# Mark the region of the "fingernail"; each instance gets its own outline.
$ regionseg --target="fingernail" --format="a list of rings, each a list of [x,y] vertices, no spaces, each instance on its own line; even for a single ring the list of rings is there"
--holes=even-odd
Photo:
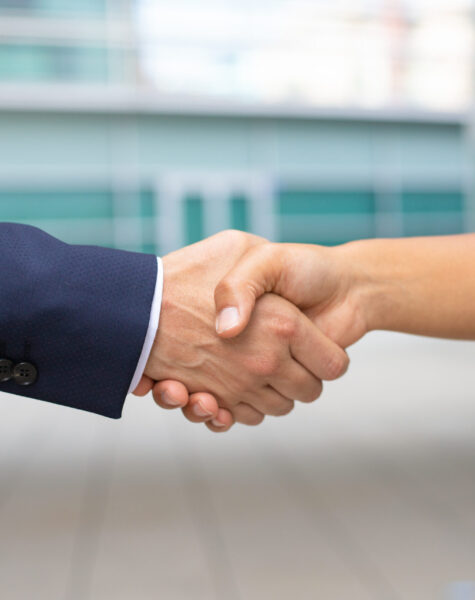
[[[163,391],[162,390],[161,395],[162,402],[168,406],[172,407],[176,407],[180,405],[180,402],[177,402],[167,391]]]
[[[222,310],[219,314],[216,321],[216,329],[217,333],[222,333],[232,328],[233,328],[239,324],[239,310],[235,307],[227,307]]]
[[[196,416],[202,418],[211,416],[212,413],[208,410],[199,402],[197,404],[193,405],[192,409]]]
[[[211,422],[212,425],[218,428],[223,428],[226,426],[224,425],[226,424],[222,423],[216,419],[212,419]]]

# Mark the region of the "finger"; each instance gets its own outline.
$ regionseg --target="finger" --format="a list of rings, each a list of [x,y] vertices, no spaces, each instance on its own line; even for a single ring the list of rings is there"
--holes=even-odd
[[[261,295],[274,289],[282,272],[281,253],[280,247],[276,244],[265,243],[255,246],[247,251],[234,267],[227,274],[216,287],[214,295],[217,314],[216,325],[217,332],[222,338],[234,337],[243,331],[248,323],[256,301]]]
[[[246,403],[242,402],[233,407],[233,412],[234,418],[236,422],[250,426],[256,426],[260,424],[264,420],[265,416],[260,412]]]
[[[156,403],[162,408],[170,410],[171,409],[182,408],[187,405],[189,398],[188,390],[183,384],[177,381],[169,380],[164,380],[154,385],[153,392],[153,396]]]
[[[218,433],[226,432],[233,426],[234,422],[233,416],[229,410],[220,408],[218,411],[217,417],[205,423],[208,428],[212,431]]]
[[[289,364],[284,366],[272,379],[270,383],[274,389],[285,397],[294,400],[306,403],[314,402],[321,394],[323,389],[322,381],[314,375],[299,363],[294,360]]]
[[[212,394],[201,392],[190,395],[188,404],[183,408],[183,412],[186,418],[192,422],[197,423],[206,422],[218,417],[219,407],[216,399]]]
[[[273,416],[280,416],[287,415],[294,408],[294,401],[291,399],[282,395],[279,391],[268,385],[255,394],[243,397],[245,403],[264,415]],[[236,418],[236,412],[233,408],[233,412]]]
[[[154,383],[152,379],[147,376],[143,375],[138,385],[134,391],[132,393],[137,396],[144,396],[150,392],[153,387]]]
[[[297,311],[298,312],[295,324],[295,329],[289,337],[291,354],[297,361],[311,372],[316,377],[322,380],[333,380],[339,378],[347,371],[349,364],[349,358],[345,351],[327,337],[301,312]]]

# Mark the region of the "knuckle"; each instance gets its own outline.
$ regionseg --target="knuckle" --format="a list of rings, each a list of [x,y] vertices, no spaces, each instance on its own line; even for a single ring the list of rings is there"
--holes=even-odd
[[[256,376],[260,378],[265,377],[270,377],[278,372],[281,366],[281,359],[276,353],[270,353],[266,355],[261,357],[255,357],[250,366],[251,372]]]
[[[270,260],[274,258],[280,251],[281,245],[267,241],[258,245],[253,249],[253,252],[258,253],[262,257]]]
[[[225,239],[227,243],[236,248],[240,248],[245,249],[249,244],[249,234],[242,231],[231,229],[229,229],[224,231],[219,234]]]
[[[239,230],[230,228],[225,231],[226,236],[230,239],[234,241],[241,241],[246,239],[246,233],[243,232]]]
[[[229,228],[222,231],[217,234],[218,237],[222,237],[230,240],[234,240],[239,238],[242,233],[241,231],[230,228]]]
[[[282,315],[274,321],[274,331],[278,337],[287,340],[292,339],[296,335],[297,329],[297,321],[295,317],[286,315]]]
[[[326,380],[334,380],[339,378],[344,375],[348,368],[349,364],[349,359],[346,353],[344,351],[336,353],[333,353],[327,362],[326,369]]]

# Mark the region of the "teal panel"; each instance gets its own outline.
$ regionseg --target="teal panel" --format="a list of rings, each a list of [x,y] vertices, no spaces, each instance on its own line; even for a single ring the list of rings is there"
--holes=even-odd
[[[308,230],[310,228],[303,228],[300,232],[294,228],[288,232],[285,224],[281,226],[278,235],[278,242],[285,243],[318,244],[317,245],[333,246],[342,244],[359,239],[369,239],[374,237],[374,224],[372,220],[368,220],[366,227],[363,228],[363,231],[355,231],[354,234],[350,234],[344,226],[341,230],[337,227],[323,233],[321,228],[316,228],[314,232]]]
[[[112,192],[108,191],[46,191],[26,192],[1,190],[0,195],[0,220],[60,219],[85,218],[113,218],[113,201]]]
[[[45,13],[54,13],[52,14],[62,13],[66,14],[70,13],[75,14],[79,13],[87,15],[106,15],[106,0],[32,0],[31,3],[37,11]]]
[[[326,168],[333,169],[337,166],[351,165],[364,173],[370,173],[373,156],[373,148],[372,125],[365,123],[302,119],[293,120],[289,119],[283,119],[275,122],[271,139],[274,146],[273,159],[274,165],[280,171],[285,168],[315,170]]]
[[[406,214],[404,217],[404,236],[449,235],[464,233],[464,216],[462,212],[442,213],[437,213],[416,214]]]
[[[247,122],[241,120],[228,118],[176,116],[157,117],[150,115],[141,115],[137,122],[137,131],[140,143],[138,160],[143,167],[156,169],[157,167],[204,168],[211,170],[228,169],[249,169],[249,127]]]
[[[316,216],[301,218],[282,217],[278,223],[278,241],[289,243],[308,243],[315,244],[334,245],[358,239],[367,239],[375,236],[375,220],[373,214],[355,216],[347,215],[337,215],[330,219],[327,219],[322,216]]]
[[[155,195],[153,190],[144,188],[140,190],[140,215],[143,217],[151,217],[155,216]]]
[[[140,216],[142,219],[142,238],[144,242],[142,247],[142,251],[147,253],[160,254],[159,240],[156,239],[156,231],[155,222],[156,210],[155,195],[154,191],[148,188],[142,188],[140,191]]]
[[[279,194],[278,206],[280,215],[292,214],[290,215],[334,214],[357,213],[374,213],[375,205],[374,195],[368,191],[327,191],[305,190],[281,190]]]
[[[185,200],[185,239],[187,244],[192,244],[204,238],[204,212],[202,199],[197,197],[190,197]]]
[[[28,11],[34,14],[56,15],[59,14],[81,14],[94,16],[106,14],[106,0],[0,0],[0,9]]]
[[[140,250],[140,251],[145,253],[157,255],[157,249],[155,244],[143,244]]]
[[[402,202],[403,210],[410,213],[415,212],[462,211],[464,207],[464,197],[461,191],[451,191],[447,192],[433,191],[404,191],[402,194]]]
[[[76,114],[72,115],[64,114],[57,115],[42,113],[38,114],[24,113],[9,114],[0,112],[0,164],[3,172],[8,172],[10,166],[17,170],[21,166],[17,184],[19,188],[22,181],[29,180],[31,169],[37,170],[43,167],[50,170],[52,166],[59,171],[74,172],[88,167],[103,174],[104,179],[110,179],[109,163],[114,159],[110,156],[116,149],[115,139],[111,135],[110,119],[108,116]],[[124,165],[119,163],[116,168],[122,172]],[[83,184],[87,185],[87,177]]]
[[[441,124],[418,124],[414,123],[400,128],[400,135],[396,138],[393,127],[392,132],[387,138],[391,146],[398,147],[399,159],[403,180],[405,172],[410,173],[417,169],[457,169],[463,163],[467,156],[464,144],[461,125],[457,126]],[[397,160],[395,156],[393,160]]]
[[[248,231],[249,227],[248,201],[243,197],[236,197],[231,200],[231,225],[233,229],[244,231]]]
[[[280,191],[278,200],[279,220],[279,241],[333,245],[353,240],[373,237],[375,233],[375,198],[373,192],[366,190],[355,190],[351,191],[343,190],[288,189]]]
[[[98,47],[94,48],[26,45],[2,44],[0,48],[0,80],[9,81],[32,81],[65,80],[103,82],[107,80],[108,63],[107,52],[105,48]]]

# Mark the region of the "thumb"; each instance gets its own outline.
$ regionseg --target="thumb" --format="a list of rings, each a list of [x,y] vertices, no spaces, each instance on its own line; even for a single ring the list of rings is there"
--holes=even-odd
[[[280,247],[275,244],[267,243],[255,246],[247,251],[236,264],[218,284],[214,293],[217,316],[216,323],[216,331],[223,338],[235,337],[244,330],[250,319],[257,299],[265,293],[273,291],[279,279],[282,269]]]

